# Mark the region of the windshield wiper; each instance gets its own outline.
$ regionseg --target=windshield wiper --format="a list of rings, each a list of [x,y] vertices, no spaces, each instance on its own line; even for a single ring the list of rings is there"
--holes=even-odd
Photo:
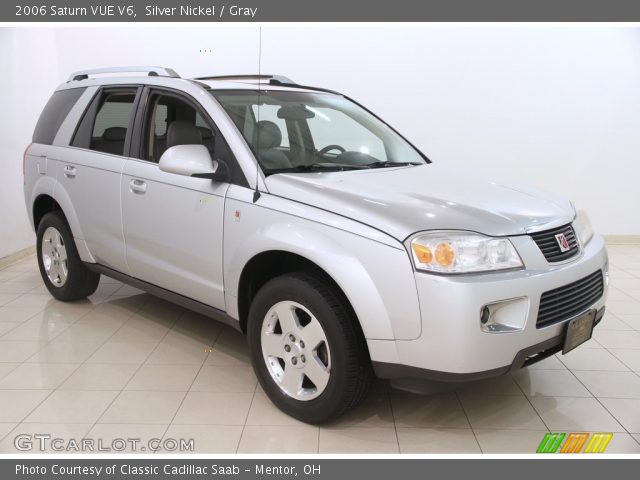
[[[317,163],[307,164],[283,168],[269,169],[265,171],[266,175],[269,175],[281,173],[295,173],[318,172],[345,171],[350,170],[367,169],[380,168],[423,165],[425,163],[417,162],[401,162],[382,161],[366,164],[354,165]]]
[[[313,164],[307,164],[291,167],[271,169],[266,170],[265,174],[269,175],[281,173],[294,173],[317,172],[341,171],[357,169],[368,168],[368,166],[349,165],[329,164],[311,163]]]
[[[401,162],[383,161],[375,162],[368,164],[362,166],[369,168],[385,168],[390,167],[411,166],[417,166],[425,164],[421,162]]]

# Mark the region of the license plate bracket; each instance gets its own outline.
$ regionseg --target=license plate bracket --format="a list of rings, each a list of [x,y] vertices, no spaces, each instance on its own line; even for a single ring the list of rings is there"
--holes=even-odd
[[[571,320],[567,325],[562,353],[565,354],[569,352],[592,338],[595,316],[596,318],[596,310],[593,309]]]

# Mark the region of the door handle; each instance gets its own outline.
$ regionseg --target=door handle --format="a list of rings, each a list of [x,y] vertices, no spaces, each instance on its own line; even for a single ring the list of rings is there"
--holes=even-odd
[[[132,179],[130,182],[130,188],[132,192],[137,193],[145,193],[147,187],[146,182],[143,181],[138,179]]]
[[[65,176],[69,178],[71,178],[76,176],[76,167],[70,165],[66,165],[63,170]]]

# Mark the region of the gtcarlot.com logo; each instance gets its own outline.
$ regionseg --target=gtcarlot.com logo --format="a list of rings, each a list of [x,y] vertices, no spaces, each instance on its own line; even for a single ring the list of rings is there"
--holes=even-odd
[[[543,438],[538,447],[535,453],[588,453],[595,454],[604,452],[613,436],[613,433],[604,433],[600,432],[591,434],[582,432],[573,432],[569,433],[546,433]]]
[[[14,446],[19,451],[25,451],[82,452],[86,453],[93,452],[122,452],[126,451],[137,452],[194,452],[194,439],[152,438],[145,440],[138,438],[115,438],[109,441],[98,438],[83,438],[79,439],[69,438],[58,438],[48,434],[21,434],[14,437]]]

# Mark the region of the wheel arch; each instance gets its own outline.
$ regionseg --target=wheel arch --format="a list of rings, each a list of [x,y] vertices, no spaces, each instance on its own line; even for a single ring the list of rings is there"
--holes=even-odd
[[[59,204],[51,195],[43,193],[37,196],[33,203],[32,212],[34,228],[37,231],[39,225],[44,215],[50,212],[55,211],[59,211],[66,217]]]
[[[299,254],[284,250],[268,250],[254,255],[245,265],[240,276],[238,287],[238,311],[241,329],[246,334],[248,314],[252,299],[261,287],[270,280],[284,274],[296,272],[302,272],[311,274],[319,278],[333,289],[350,311],[355,319],[360,323],[353,307],[345,292],[326,270],[316,263]]]
[[[366,339],[392,340],[417,338],[420,334],[421,321],[414,275],[406,250],[393,247],[347,231],[331,229],[300,219],[293,221],[287,215],[280,219],[256,215],[250,217],[248,213],[244,221],[225,224],[224,280],[226,311],[241,322],[246,322],[247,298],[251,298],[252,292],[246,288],[253,273],[274,270],[278,273],[292,265],[315,269],[332,282],[349,301]]]
[[[80,259],[86,262],[96,263],[86,244],[78,218],[68,193],[57,182],[52,193],[48,192],[39,192],[34,194],[34,198],[30,212],[32,218],[34,229],[37,233],[38,226],[43,216],[52,211],[59,211],[64,217],[72,233]]]

